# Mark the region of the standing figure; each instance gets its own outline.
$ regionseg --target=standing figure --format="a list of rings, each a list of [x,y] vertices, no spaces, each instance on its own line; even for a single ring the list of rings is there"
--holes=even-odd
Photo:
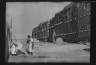
[[[53,39],[54,45],[56,43],[55,38],[55,31],[53,29]]]
[[[30,35],[26,36],[28,37],[27,42],[29,44],[28,49],[28,53],[33,55],[33,51],[32,53],[33,49],[33,45],[34,47],[33,42],[33,40],[31,36]]]

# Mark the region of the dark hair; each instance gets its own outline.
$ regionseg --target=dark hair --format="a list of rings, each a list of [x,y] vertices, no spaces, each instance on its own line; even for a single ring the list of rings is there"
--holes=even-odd
[[[28,36],[28,38],[32,36],[28,35],[27,38]]]

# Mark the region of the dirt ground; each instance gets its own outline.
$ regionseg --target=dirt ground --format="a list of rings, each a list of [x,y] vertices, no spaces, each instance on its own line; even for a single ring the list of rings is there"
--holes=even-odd
[[[90,46],[88,46],[80,44],[73,44],[69,43],[64,45],[60,44],[56,44],[48,43],[47,44],[45,43],[39,44],[41,43],[38,43],[33,46],[35,46],[33,51],[33,55],[27,55],[29,56],[23,55],[22,54],[17,56],[11,56],[10,54],[9,62],[18,62],[16,63],[21,62],[33,62],[31,63],[37,62],[35,63],[40,62],[70,62],[68,63],[73,62],[75,63],[76,62],[82,62],[87,63],[85,62],[90,63],[90,51],[86,51],[82,49],[90,48]],[[26,41],[22,41],[21,43],[23,44],[25,49],[29,48],[28,47],[28,44],[27,46]]]

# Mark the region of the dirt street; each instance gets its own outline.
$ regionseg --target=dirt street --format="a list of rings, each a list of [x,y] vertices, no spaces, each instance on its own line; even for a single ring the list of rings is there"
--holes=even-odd
[[[68,44],[64,45],[59,45],[55,44],[55,45],[50,43],[48,44],[42,44],[38,43],[40,44],[35,44],[35,46],[33,52],[34,55],[30,55],[26,56],[22,55],[23,54],[16,56],[10,56],[9,61],[10,62],[85,62],[89,63],[90,61],[90,52],[88,51],[83,50],[83,49],[90,48],[89,46],[78,44],[70,44],[66,45]],[[27,48],[26,42],[25,44],[23,40],[24,47]]]

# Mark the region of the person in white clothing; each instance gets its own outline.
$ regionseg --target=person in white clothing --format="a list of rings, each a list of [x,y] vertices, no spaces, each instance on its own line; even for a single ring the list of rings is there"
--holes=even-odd
[[[28,49],[28,53],[33,55],[33,51],[32,53],[33,49],[33,45],[34,46],[32,37],[30,35],[26,36],[28,37],[27,42],[29,44]]]
[[[28,55],[25,49],[24,48],[22,43],[18,42],[15,43],[18,45],[16,48],[19,54],[20,53],[21,53],[25,55],[25,54]]]
[[[18,45],[17,49],[21,50],[23,46],[20,42],[16,42],[17,46]]]
[[[10,50],[10,53],[13,57],[13,55],[17,55],[17,50],[16,46],[18,46],[14,43],[13,43]]]
[[[20,53],[28,55],[25,49],[24,48],[22,43],[18,42],[16,38],[14,33],[13,32],[11,28],[10,29],[10,30],[16,41],[16,43],[13,43],[11,50],[12,54],[16,54]]]

